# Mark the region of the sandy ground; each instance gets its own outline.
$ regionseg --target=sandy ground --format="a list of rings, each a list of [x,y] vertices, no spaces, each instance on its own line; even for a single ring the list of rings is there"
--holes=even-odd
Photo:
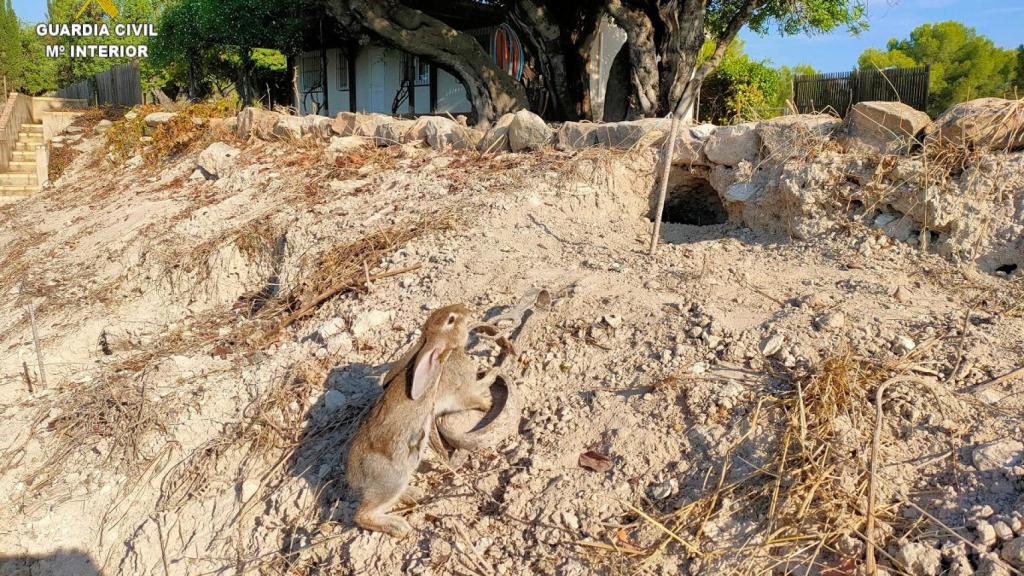
[[[984,384],[1021,366],[1024,353],[1021,280],[949,263],[836,214],[832,232],[801,241],[726,224],[695,226],[667,223],[657,256],[647,256],[653,153],[551,152],[484,157],[408,146],[360,150],[333,166],[315,144],[231,142],[243,150],[232,173],[215,181],[193,178],[194,151],[162,166],[115,167],[102,160],[102,138],[90,136],[69,172],[37,198],[0,209],[0,446],[0,574],[493,574],[690,573],[854,574],[863,567],[869,479],[878,491],[877,557],[891,574],[1006,574],[1024,514],[1024,378]],[[344,456],[353,427],[379,390],[378,379],[411,342],[430,309],[461,301],[485,317],[539,286],[551,290],[555,304],[521,346],[522,354],[510,374],[525,410],[518,431],[493,448],[427,462],[413,481],[427,495],[405,514],[416,532],[403,542],[352,527],[354,504],[344,485]],[[282,320],[313,301],[346,266],[365,269],[365,276],[264,339]],[[877,473],[868,475],[877,388],[896,375],[884,398]],[[608,457],[603,472],[580,466],[587,451]],[[494,347],[482,342],[473,348],[481,366],[493,361]],[[30,309],[44,360],[46,385],[40,381]],[[356,250],[369,237],[377,248]]]

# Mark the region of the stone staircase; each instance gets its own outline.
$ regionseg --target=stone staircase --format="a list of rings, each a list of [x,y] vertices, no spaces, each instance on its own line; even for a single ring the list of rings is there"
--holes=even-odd
[[[37,175],[36,154],[36,146],[44,143],[42,123],[33,124],[25,123],[20,126],[17,143],[14,149],[6,172],[0,172],[0,203],[15,201],[29,196],[39,191],[40,185]]]

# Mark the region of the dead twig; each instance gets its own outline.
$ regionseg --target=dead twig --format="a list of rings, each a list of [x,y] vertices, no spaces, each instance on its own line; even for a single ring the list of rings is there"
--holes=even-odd
[[[926,511],[910,500],[904,500],[903,503],[913,508],[940,528],[965,544],[980,554],[986,554],[987,550],[981,547],[964,537],[944,523]],[[1011,573],[1020,576],[1024,576],[1024,573],[1003,561],[996,556],[994,560]]]
[[[865,534],[866,547],[865,552],[865,562],[868,573],[873,576],[877,573],[877,567],[875,553],[874,533],[875,527],[877,473],[878,468],[880,444],[883,425],[883,407],[884,395],[887,389],[891,385],[903,382],[920,382],[918,378],[910,376],[898,376],[881,383],[876,392],[875,404],[876,416],[871,448],[868,481],[867,506]]]
[[[1021,366],[1007,373],[992,379],[986,382],[975,385],[966,389],[966,391],[976,392],[981,391],[1024,376],[1024,366]]]
[[[30,320],[32,336],[34,345],[35,353],[37,358],[39,374],[39,382],[42,388],[47,388],[43,356],[39,338],[37,324],[35,319],[33,306],[30,304],[26,306]]]

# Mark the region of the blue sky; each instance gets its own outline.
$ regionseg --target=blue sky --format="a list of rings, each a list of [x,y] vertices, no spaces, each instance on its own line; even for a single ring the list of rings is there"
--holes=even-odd
[[[869,30],[855,37],[842,30],[825,35],[784,37],[774,34],[759,36],[746,30],[741,33],[748,53],[756,59],[769,59],[776,65],[810,64],[820,71],[833,72],[853,69],[857,56],[867,47],[884,48],[886,42],[893,37],[904,38],[915,27],[923,23],[947,20],[957,20],[976,28],[978,32],[991,38],[1001,47],[1012,48],[1024,42],[1024,0],[868,0]],[[46,0],[13,0],[13,8],[22,20],[41,21],[45,19]]]
[[[1013,48],[1024,42],[1024,0],[868,0],[867,17],[871,28],[855,37],[843,30],[824,35],[781,37],[777,34],[759,36],[745,29],[740,36],[745,42],[747,53],[756,59],[769,59],[776,65],[810,64],[822,72],[835,72],[853,69],[856,65],[856,58],[865,49],[871,47],[883,48],[890,38],[905,38],[913,28],[923,23],[950,20],[956,20],[975,28],[977,32],[992,39],[998,47]]]

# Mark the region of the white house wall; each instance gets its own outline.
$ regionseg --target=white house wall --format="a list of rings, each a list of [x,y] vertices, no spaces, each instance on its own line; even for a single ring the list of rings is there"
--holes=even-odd
[[[596,52],[591,59],[590,74],[591,107],[594,121],[599,121],[603,119],[605,98],[611,67],[616,56],[623,47],[627,40],[626,33],[620,28],[614,24],[602,19],[596,41],[592,49]]]
[[[361,49],[350,64],[355,66],[355,83],[356,111],[390,114],[394,98],[401,85],[402,69],[402,54],[396,49],[371,45]],[[437,86],[436,113],[469,114],[472,108],[464,87],[454,76],[438,68],[436,76]],[[349,91],[339,89],[338,60],[342,53],[342,49],[328,49],[327,54],[328,115],[332,116],[350,109]],[[415,114],[430,114],[430,86],[415,86]],[[308,58],[319,58],[319,51],[305,52],[298,62],[300,79],[306,70]],[[305,97],[302,105],[303,113],[309,114],[316,111],[310,97]],[[407,115],[410,111],[409,104],[406,98],[395,113]]]
[[[446,71],[438,69],[437,74],[437,95],[436,112],[440,113],[447,112],[454,114],[458,113],[467,114],[471,112],[472,108],[467,96],[465,88],[460,81]]]
[[[415,114],[428,114],[431,112],[430,107],[430,88],[428,84],[423,86],[417,86],[415,89]]]
[[[339,58],[343,56],[341,49],[328,49],[327,54],[328,67],[327,69],[328,103],[329,111],[327,115],[333,116],[341,111],[349,111],[349,90],[339,90],[339,83],[341,80],[338,69],[339,63]]]

